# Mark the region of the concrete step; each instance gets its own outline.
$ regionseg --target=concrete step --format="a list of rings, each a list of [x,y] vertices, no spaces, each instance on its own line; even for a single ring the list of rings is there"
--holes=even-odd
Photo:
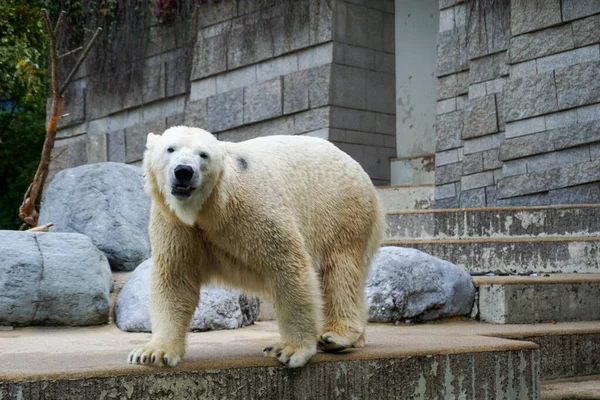
[[[438,240],[421,240],[387,241],[383,245],[415,248],[429,254],[456,264],[469,271],[480,272],[520,273],[533,272],[556,273],[600,273],[600,237],[595,236],[573,237],[566,237],[541,237],[525,238],[521,237],[507,238],[494,238]]]
[[[557,274],[532,277],[528,276],[482,276],[473,277],[473,283],[478,289],[478,295],[476,301],[478,319],[485,322],[500,324],[525,324],[545,322],[590,321],[600,320],[600,274]]]
[[[417,210],[428,209],[433,205],[434,189],[434,184],[419,184],[415,185],[383,186],[377,187],[377,192],[387,213],[389,211],[408,210]]]
[[[565,206],[520,207],[503,207],[468,209],[443,209],[402,211],[401,208],[387,213],[387,240],[434,239],[467,239],[490,238],[519,237],[596,236],[600,235],[600,205],[569,205]]]
[[[588,376],[571,379],[562,379],[542,382],[541,387],[541,400],[567,400],[600,399],[600,376]]]
[[[151,335],[120,332],[114,325],[79,328],[20,328],[7,332],[0,330],[0,399],[30,399],[53,398],[68,399],[116,398],[139,399],[143,398],[264,399],[400,399],[405,398],[424,399],[447,398],[482,399],[497,398],[520,399],[539,399],[540,381],[540,350],[535,343],[518,340],[498,338],[493,335],[514,331],[483,323],[457,321],[422,325],[398,326],[378,324],[368,326],[366,347],[335,354],[318,354],[304,369],[288,370],[269,358],[262,357],[262,349],[279,340],[275,322],[262,322],[250,327],[229,331],[190,333],[186,361],[176,368],[168,370],[129,365],[124,362],[131,348],[147,341]],[[541,333],[540,328],[535,326],[534,332]]]

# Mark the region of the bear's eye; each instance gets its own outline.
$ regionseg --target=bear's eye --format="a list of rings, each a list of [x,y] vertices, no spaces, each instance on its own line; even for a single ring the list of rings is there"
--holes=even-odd
[[[174,148],[173,147],[169,147],[167,150],[168,153],[172,153],[174,152]]]
[[[202,151],[199,155],[201,158],[206,159],[209,157],[207,153],[203,152]]]

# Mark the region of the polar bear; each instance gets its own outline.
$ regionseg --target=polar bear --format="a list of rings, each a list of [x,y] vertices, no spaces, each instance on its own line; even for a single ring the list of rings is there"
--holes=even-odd
[[[381,242],[384,225],[383,213],[373,184],[359,164],[328,141],[312,137],[292,136],[271,136],[235,143],[220,141],[203,129],[178,126],[167,130],[161,135],[148,134],[144,161],[146,190],[152,199],[150,226],[151,253],[154,266],[151,279],[150,305],[153,334],[150,343],[131,351],[128,363],[158,366],[175,366],[184,356],[186,334],[195,308],[198,303],[200,286],[207,283],[221,283],[248,291],[271,295],[274,299],[281,341],[262,351],[290,368],[303,366],[319,350],[335,352],[352,346],[363,347],[366,322],[364,287],[369,263]]]

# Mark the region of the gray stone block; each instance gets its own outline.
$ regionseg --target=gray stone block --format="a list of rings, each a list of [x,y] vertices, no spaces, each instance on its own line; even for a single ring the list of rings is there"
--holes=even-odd
[[[504,163],[499,159],[499,149],[493,149],[482,152],[483,160],[483,169],[488,170],[502,168]]]
[[[531,157],[525,158],[527,165],[527,172],[536,172],[556,168],[564,165],[573,164],[589,161],[590,159],[589,149],[586,145],[585,147],[580,147],[538,155]]]
[[[469,79],[469,72],[467,71],[462,72],[437,78],[437,99],[441,100],[457,96],[468,93]]]
[[[379,51],[375,51],[375,69],[378,71],[395,74],[395,55],[393,54],[383,52]]]
[[[383,134],[396,136],[396,116],[392,114],[376,113],[375,116],[375,132]],[[365,120],[363,112],[361,115],[361,127]]]
[[[184,114],[184,120],[183,122],[186,126],[199,127],[203,129],[209,129],[208,118],[208,99],[203,99],[195,101],[188,101],[185,107]]]
[[[282,95],[281,78],[277,78],[272,80],[258,83],[244,88],[244,123],[251,123],[275,117],[282,114]]]
[[[480,14],[480,10],[477,5],[471,12],[467,5],[456,7],[457,25],[466,25],[469,30],[469,38],[468,42],[469,52],[469,57],[472,59],[500,52],[508,49],[510,34],[509,24],[510,23],[508,10],[503,10],[502,7],[490,7]]]
[[[600,61],[596,61],[572,66],[555,72],[556,86],[558,101],[559,108],[567,108],[600,102]]]
[[[574,49],[574,42],[572,30],[570,25],[563,25],[511,38],[510,45],[510,62],[514,63],[529,60],[567,50]]]
[[[502,167],[502,171],[503,177],[511,176],[516,175],[523,174],[527,173],[527,164],[525,159],[518,159],[512,160],[503,161]]]
[[[572,27],[575,47],[579,47],[594,44],[600,42],[600,14],[583,19],[572,22]]]
[[[227,56],[227,69],[233,69],[248,65],[254,64],[260,61],[274,57],[274,48],[273,37],[270,33],[270,30],[260,26],[261,21],[255,23],[249,22],[245,24],[242,19],[228,34],[227,47],[226,46]]]
[[[215,76],[206,78],[191,82],[190,95],[189,100],[195,100],[204,99],[217,94],[217,90],[216,83],[217,80]]]
[[[439,32],[445,32],[443,31],[453,30],[455,27],[455,11],[454,7],[449,9],[445,9],[440,11],[439,16]]]
[[[460,111],[440,115],[436,117],[436,152],[439,152],[463,146],[462,145],[461,137],[463,126],[463,113]]]
[[[495,95],[489,95],[481,98],[470,100],[464,112],[464,127],[462,133],[462,138],[467,139],[486,135],[498,132],[498,124],[497,119]]]
[[[310,33],[311,29],[309,11],[309,2],[305,1],[298,1],[294,2],[281,3],[281,15],[272,19],[265,33],[267,35],[272,37],[273,43],[274,55],[276,56],[294,51],[306,47],[310,46]]]
[[[309,4],[309,13],[310,23],[309,40],[311,45],[317,44],[333,40],[333,35],[332,28],[333,30],[334,8],[328,3],[324,1],[311,2]]]
[[[366,71],[366,108],[367,110],[391,114],[395,114],[396,110],[395,83],[395,75],[391,74],[373,71]]]
[[[97,135],[87,135],[86,148],[87,162],[90,163],[107,162],[107,135],[104,133]]]
[[[294,133],[297,134],[321,129],[329,127],[330,115],[330,107],[323,107],[321,108],[313,109],[294,115]]]
[[[217,134],[218,139],[225,141],[238,142],[255,138],[260,137],[276,135],[294,135],[294,121],[292,116],[285,116],[277,118],[232,129]]]
[[[294,53],[263,62],[256,65],[256,81],[263,81],[271,79],[280,76],[290,74],[298,70],[298,59],[297,54]]]
[[[596,104],[588,106],[580,107],[575,110],[577,114],[577,121],[580,123],[590,122],[593,121],[600,120],[600,104]]]
[[[499,155],[500,160],[505,161],[524,157],[536,154],[545,153],[554,151],[554,147],[552,139],[552,133],[548,132],[541,132],[535,134],[508,139],[504,140],[500,146]]]
[[[187,63],[182,49],[174,51],[167,54],[163,54],[163,58],[166,59],[165,64],[165,97],[171,97],[184,94],[188,90],[186,76],[189,72]]]
[[[471,60],[469,74],[470,82],[475,83],[497,79],[498,78],[509,74],[509,70],[507,52],[501,52]]]
[[[478,208],[486,206],[486,188],[483,187],[475,189],[461,192],[460,199],[460,208]]]
[[[374,122],[374,114],[370,113],[369,114],[373,115],[373,120],[372,129],[363,129],[360,124],[361,118],[361,111],[357,110],[350,109],[338,107],[331,107],[331,127],[336,128],[345,129],[360,130],[373,132],[375,131]]]
[[[349,66],[357,67],[366,69],[375,70],[375,53],[386,54],[388,53],[378,52],[371,48],[360,47],[338,42],[335,42],[333,49],[333,62]],[[392,57],[394,55],[387,55]],[[395,71],[389,71],[393,73]]]
[[[257,82],[257,65],[253,65],[227,72],[216,76],[216,93],[222,93],[227,92],[231,90],[251,85]]]
[[[487,207],[493,207],[497,206],[496,191],[496,186],[490,186],[485,188],[486,204]]]
[[[227,47],[229,43],[226,34],[216,36],[206,37],[199,36],[195,52],[194,64],[192,70],[192,80],[196,80],[202,78],[227,70]]]
[[[366,70],[358,68],[333,64],[331,71],[331,104],[349,108],[366,109]]]
[[[184,122],[185,117],[183,112],[172,115],[166,117],[166,129],[170,128],[171,127],[185,125]],[[206,125],[202,125],[204,126],[198,126],[201,127],[201,128]]]
[[[587,123],[574,125],[552,131],[552,137],[554,146],[557,150],[600,141],[600,120]]]
[[[534,133],[541,132],[546,130],[546,124],[545,119],[549,116],[542,116],[538,117],[516,121],[506,124],[505,135],[506,138],[511,138],[528,135]]]
[[[464,192],[473,189],[486,187],[494,184],[494,175],[493,171],[485,171],[477,174],[462,176],[461,181],[461,190]]]
[[[86,94],[85,81],[83,80],[78,80],[71,83],[64,93],[64,99],[63,114],[67,114],[59,120],[58,129],[68,126],[84,122],[86,118],[85,101]],[[50,100],[48,100],[48,111],[50,108]]]
[[[505,109],[504,102],[504,94],[502,93],[497,93],[495,94],[496,106],[496,110],[498,122],[498,130],[501,131],[505,131],[506,127]]]
[[[561,23],[561,7],[560,0],[515,0],[510,2],[511,6],[510,14],[511,16],[511,32],[513,36],[532,31],[538,30],[543,28]]]
[[[108,161],[121,162],[123,163],[126,162],[125,132],[124,129],[120,129],[115,131],[109,132],[107,134],[107,157]]]
[[[578,114],[577,110],[573,109],[566,111],[553,113],[544,116],[545,125],[547,130],[552,130],[565,127],[576,124],[578,121]]]
[[[437,209],[455,209],[459,208],[459,197],[453,197],[449,198],[437,200],[437,198],[434,203],[434,208]]]
[[[455,188],[455,184],[454,183],[450,183],[450,184],[441,185],[437,185],[434,190],[434,197],[436,200],[440,200],[455,197],[457,193]]]
[[[462,160],[463,168],[463,175],[468,175],[483,171],[483,153],[475,153],[473,154],[465,155]]]
[[[298,53],[298,66],[299,70],[303,70],[325,65],[333,63],[333,43],[326,43],[321,45],[303,50]]]
[[[462,163],[460,162],[458,163],[450,164],[442,166],[436,166],[435,177],[435,182],[436,186],[450,183],[454,182],[458,182],[461,180],[462,172]]]
[[[458,151],[455,149],[451,150],[436,153],[435,158],[435,165],[437,166],[441,166],[454,163],[459,162],[458,155]]]
[[[383,50],[383,35],[384,13],[378,10],[373,10],[360,5],[347,3],[347,19],[346,24],[352,29],[347,29],[345,33],[346,42],[359,46],[370,48],[374,48]]]
[[[217,132],[226,130],[244,124],[244,106],[243,102],[244,94],[244,89],[240,88],[208,98],[207,112],[208,120],[208,130],[212,132]]]
[[[495,204],[499,207],[532,206],[538,206],[549,205],[550,203],[549,197],[548,193],[540,193],[538,194],[519,196],[510,198],[502,199],[497,199]],[[499,191],[496,189],[496,193]]]
[[[309,92],[308,71],[307,70],[296,72],[283,77],[283,114],[289,114],[308,109],[309,107]]]
[[[162,126],[158,126],[159,129],[155,129],[149,130],[145,122],[125,128],[126,159],[126,163],[132,163],[143,159],[143,154],[146,148],[146,141],[148,132],[161,133],[165,130],[164,120],[162,120]]]
[[[514,64],[510,65],[510,76],[512,79],[525,77],[528,76],[537,74],[536,60],[532,60]]]
[[[584,63],[592,61],[596,61],[600,60],[600,49],[598,45],[585,47],[540,58],[536,60],[537,72],[539,73],[566,68],[572,65]]]
[[[438,115],[439,115],[455,111],[457,110],[456,98],[450,98],[450,99],[439,101],[437,102],[436,113]]]
[[[500,144],[504,138],[504,134],[502,132],[498,134],[489,135],[468,140],[464,141],[463,151],[465,155],[480,152],[497,148],[501,145]]]
[[[575,186],[562,189],[554,190],[549,191],[550,204],[593,204],[600,203],[600,183],[595,182],[590,184]]]
[[[505,177],[498,183],[498,198],[504,198],[536,193],[578,185],[597,181],[600,173],[600,161],[594,161],[572,164],[549,170],[529,173],[515,176]]]
[[[309,94],[309,104],[310,108],[314,108],[324,106],[330,104],[330,90],[332,75],[332,69],[331,65],[327,64],[308,70]]]
[[[463,71],[468,69],[468,61],[466,43],[466,32],[465,28],[462,28],[454,30],[439,33],[437,42],[438,44],[438,53],[436,75],[441,76]]]
[[[504,96],[505,116],[507,122],[522,119],[552,112],[557,110],[558,106],[557,101],[557,84],[555,86],[554,75],[551,71],[546,73],[509,80]],[[565,78],[565,82],[571,79]]]
[[[395,20],[394,15],[387,13],[383,13],[383,45],[381,49],[386,52],[391,54],[395,53]]]
[[[489,94],[502,94],[503,92],[504,86],[505,82],[506,84],[507,78],[503,77],[491,80],[486,82],[486,93]]]
[[[567,21],[584,17],[588,16],[593,14],[600,13],[600,4],[595,0],[562,0],[562,6],[563,20]]]
[[[233,18],[238,15],[238,8],[235,0],[225,0],[217,2],[211,2],[204,5],[202,11],[199,16],[199,23],[201,27],[207,27]]]

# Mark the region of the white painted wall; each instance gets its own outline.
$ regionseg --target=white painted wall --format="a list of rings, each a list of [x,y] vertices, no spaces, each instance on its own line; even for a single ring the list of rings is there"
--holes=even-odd
[[[439,23],[439,0],[395,0],[395,46],[396,68],[396,119],[397,157],[411,157],[434,153],[435,149],[436,84],[435,74],[437,57],[437,38]]]

